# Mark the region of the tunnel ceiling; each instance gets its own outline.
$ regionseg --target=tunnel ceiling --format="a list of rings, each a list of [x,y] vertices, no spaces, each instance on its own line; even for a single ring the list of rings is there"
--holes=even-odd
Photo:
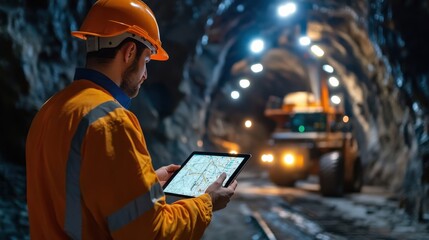
[[[369,96],[371,88],[383,87],[372,81],[378,78],[390,78],[382,73],[388,67],[383,63],[381,54],[372,42],[368,33],[368,6],[361,1],[354,1],[338,3],[331,1],[297,1],[297,11],[289,16],[282,18],[277,15],[277,7],[286,1],[225,1],[219,7],[215,15],[209,17],[206,23],[205,32],[197,46],[194,66],[201,75],[209,76],[209,83],[205,92],[211,100],[207,114],[208,135],[226,139],[235,142],[240,139],[245,148],[254,149],[261,144],[259,140],[267,136],[274,126],[262,114],[269,96],[283,97],[285,94],[296,91],[311,91],[309,68],[328,64],[334,67],[335,71],[332,75],[337,77],[343,86],[349,114],[355,115],[356,134],[364,152],[369,152],[368,145],[374,148],[380,147],[377,139],[371,141],[371,134],[379,134],[376,125],[372,122],[371,114],[382,110],[367,101],[377,101],[376,97]],[[315,57],[310,50],[310,46],[300,46],[297,39],[304,35],[311,37],[312,44],[316,44],[326,52],[323,57]],[[251,80],[251,88],[240,90],[241,98],[235,101],[228,97],[232,90],[239,90],[238,81],[241,77]],[[266,47],[262,53],[252,54],[249,50],[250,41],[256,38],[265,39]],[[242,130],[242,122],[246,119],[254,119],[257,126],[263,126],[259,132]],[[255,63],[261,63],[265,69],[261,72],[256,74],[250,71],[250,66]],[[215,68],[208,70],[200,65],[211,60]],[[364,161],[370,163],[379,156],[367,156]],[[394,85],[391,78],[386,84]],[[231,129],[236,131],[231,137]]]
[[[244,118],[254,118],[268,121],[263,116],[263,110],[267,100],[270,95],[281,97],[288,93],[298,91],[311,91],[308,71],[309,65],[333,64],[341,63],[342,67],[355,74],[357,78],[369,78],[368,69],[376,56],[372,45],[366,32],[365,20],[360,18],[364,12],[358,4],[351,6],[344,4],[337,4],[308,1],[298,2],[298,10],[291,15],[282,18],[277,15],[277,9],[285,1],[255,2],[247,2],[241,3],[237,1],[223,9],[223,13],[208,20],[206,33],[201,40],[202,47],[210,48],[214,45],[229,43],[229,47],[225,55],[224,64],[218,84],[221,88],[215,97],[212,106],[223,115],[237,115],[235,119]],[[252,86],[240,92],[242,96],[235,102],[229,98],[229,93],[234,89],[238,89],[238,82],[240,78],[250,79]],[[251,53],[249,49],[250,41],[259,37],[265,41],[265,50],[257,54]],[[321,59],[313,55],[309,48],[314,44],[320,46],[326,53]],[[261,63],[265,69],[260,73],[254,73],[250,70],[250,66],[255,63]],[[301,46],[298,41],[301,36],[309,36],[312,42],[310,46]],[[332,76],[342,74],[335,72]]]

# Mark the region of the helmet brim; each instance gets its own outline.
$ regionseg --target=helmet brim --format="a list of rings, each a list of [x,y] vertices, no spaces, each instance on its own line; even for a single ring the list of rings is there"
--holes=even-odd
[[[111,37],[117,35],[119,34],[117,33],[113,34],[112,36],[108,36],[104,34],[97,34],[92,32],[78,31],[72,31],[71,34],[75,37],[83,40],[87,40],[87,36],[107,37]],[[163,48],[158,45],[157,52],[154,54],[153,54],[150,56],[151,60],[160,61],[165,61],[169,59],[169,55],[168,54]],[[127,30],[123,31],[126,32],[126,31]]]

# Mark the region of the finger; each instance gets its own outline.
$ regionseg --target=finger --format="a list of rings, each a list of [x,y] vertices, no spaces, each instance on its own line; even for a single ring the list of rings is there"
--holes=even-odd
[[[235,180],[227,187],[230,189],[235,190],[238,184],[237,180]]]
[[[167,182],[165,181],[159,181],[159,182],[162,188],[165,184]]]
[[[227,176],[225,172],[223,172],[216,181],[216,183],[218,183],[220,185],[223,183],[226,178],[226,176]]]
[[[180,168],[182,166],[174,164],[169,164],[171,165],[166,166],[166,170],[169,172],[174,172]]]

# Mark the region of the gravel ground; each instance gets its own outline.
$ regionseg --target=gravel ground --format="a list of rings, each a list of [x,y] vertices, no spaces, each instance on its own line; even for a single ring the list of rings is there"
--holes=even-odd
[[[296,188],[280,188],[270,183],[264,175],[248,173],[240,181],[234,198],[225,210],[216,212],[211,224],[206,231],[203,239],[268,239],[256,226],[249,216],[249,210],[258,212],[274,234],[277,239],[340,239],[390,239],[429,240],[429,223],[421,223],[413,222],[403,210],[397,207],[399,203],[393,199],[393,195],[381,187],[364,187],[363,192],[358,194],[351,194],[341,198],[328,198],[320,196],[317,185],[312,182],[303,182],[298,184]]]

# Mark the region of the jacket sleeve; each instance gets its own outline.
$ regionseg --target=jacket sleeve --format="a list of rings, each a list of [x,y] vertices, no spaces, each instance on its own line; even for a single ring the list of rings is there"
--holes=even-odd
[[[124,109],[117,109],[112,114],[93,123],[87,131],[82,148],[81,185],[83,202],[94,219],[100,225],[116,239],[198,239],[202,236],[212,217],[212,204],[209,194],[204,194],[196,198],[178,201],[172,204],[167,204],[162,190],[153,167],[139,123],[133,114]]]

